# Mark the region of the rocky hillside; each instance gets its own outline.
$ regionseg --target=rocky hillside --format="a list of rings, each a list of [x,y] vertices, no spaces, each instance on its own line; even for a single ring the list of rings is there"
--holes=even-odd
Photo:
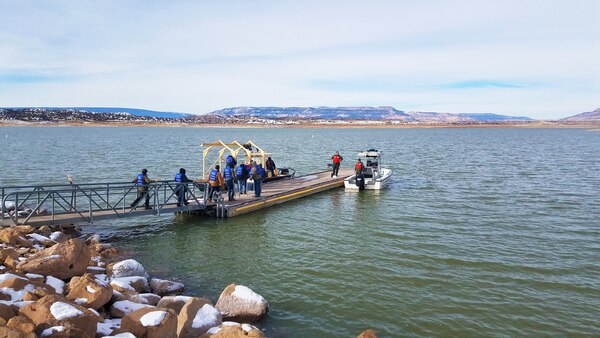
[[[289,119],[312,120],[357,120],[388,121],[424,122],[447,123],[463,123],[509,121],[527,121],[533,119],[521,116],[517,117],[487,113],[483,114],[459,114],[411,111],[407,112],[390,107],[385,106],[383,107],[269,107],[237,107],[218,110],[210,113],[212,115],[241,118],[248,117],[271,119]]]
[[[600,108],[599,108],[595,110],[594,111],[581,113],[576,115],[565,118],[564,118],[560,121],[577,122],[585,122],[589,121],[600,122]]]

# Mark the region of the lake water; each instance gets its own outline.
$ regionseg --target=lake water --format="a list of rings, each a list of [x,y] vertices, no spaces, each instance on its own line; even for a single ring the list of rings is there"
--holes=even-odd
[[[270,337],[351,337],[370,327],[381,337],[418,336],[557,336],[600,335],[600,133],[579,129],[242,129],[87,127],[0,127],[0,186],[42,183],[64,183],[68,173],[78,182],[130,180],[145,166],[152,178],[172,179],[179,167],[187,167],[189,176],[197,177],[201,169],[201,143],[216,140],[252,140],[273,153],[276,164],[297,168],[299,175],[322,170],[336,149],[346,158],[342,166],[352,166],[357,152],[371,147],[385,151],[384,163],[394,170],[393,182],[387,191],[359,193],[334,190],[228,220],[174,216],[146,217],[100,223],[85,227],[85,231],[98,232],[142,262],[151,275],[170,277],[185,282],[188,294],[207,297],[215,303],[221,291],[231,282],[248,286],[269,300],[271,311],[258,325]]]

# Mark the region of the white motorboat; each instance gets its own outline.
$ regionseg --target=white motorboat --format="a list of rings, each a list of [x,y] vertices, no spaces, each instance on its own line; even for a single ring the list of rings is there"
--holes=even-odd
[[[392,170],[388,168],[381,168],[382,158],[382,152],[372,149],[358,154],[358,158],[363,162],[363,168],[361,173],[357,176],[357,174],[351,176],[344,180],[344,185],[346,189],[355,190],[360,190],[364,189],[371,190],[378,190],[387,186],[391,180]]]

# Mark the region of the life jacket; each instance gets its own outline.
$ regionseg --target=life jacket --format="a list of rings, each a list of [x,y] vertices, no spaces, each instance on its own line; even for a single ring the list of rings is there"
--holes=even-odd
[[[266,175],[266,174],[265,170],[261,167],[257,167],[257,170],[258,174],[262,177],[260,178],[264,178]]]
[[[136,184],[140,186],[144,185],[144,176],[146,175],[142,174],[138,174],[137,179],[137,180]]]
[[[234,165],[234,159],[230,154],[226,159],[226,165],[230,167],[233,167]]]
[[[238,167],[236,170],[236,175],[238,179],[242,179],[246,176],[244,174],[244,170],[245,168],[243,164],[239,166]]]
[[[355,166],[356,171],[357,170],[361,170],[362,172],[363,166],[362,162],[357,162]]]
[[[182,179],[183,174],[179,173],[177,175],[176,173],[175,180],[175,181],[179,183],[183,180]]]
[[[209,177],[209,181],[211,181],[216,182],[217,178],[217,176],[219,172],[217,169],[213,169],[210,173]]]
[[[226,167],[224,170],[224,176],[225,180],[229,180],[233,179],[233,168],[229,167]]]
[[[333,163],[337,164],[341,162],[341,157],[338,155],[334,155],[333,158]]]

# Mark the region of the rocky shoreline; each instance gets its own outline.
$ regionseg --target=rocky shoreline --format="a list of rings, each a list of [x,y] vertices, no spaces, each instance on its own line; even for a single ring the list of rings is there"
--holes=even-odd
[[[181,283],[150,277],[140,263],[131,258],[125,259],[118,250],[107,243],[102,243],[97,235],[83,236],[78,227],[71,225],[35,228],[30,226],[16,226],[0,230],[0,316],[0,337],[124,337],[128,338],[177,337],[227,338],[232,337],[265,337],[264,333],[253,325],[265,316],[269,309],[268,301],[246,286],[231,284],[225,287],[216,304],[205,298],[181,295],[185,286]],[[376,337],[372,329],[359,334],[359,338],[371,338]]]
[[[37,229],[29,226],[18,226],[0,230],[0,337],[221,337],[264,337],[263,331],[250,324],[261,319],[268,312],[268,303],[264,298],[245,286],[232,284],[226,287],[216,304],[204,298],[179,295],[184,291],[184,284],[150,277],[141,264],[133,259],[123,259],[117,249],[106,243],[102,243],[97,235],[81,238],[81,232],[75,226],[57,227],[44,226]]]

